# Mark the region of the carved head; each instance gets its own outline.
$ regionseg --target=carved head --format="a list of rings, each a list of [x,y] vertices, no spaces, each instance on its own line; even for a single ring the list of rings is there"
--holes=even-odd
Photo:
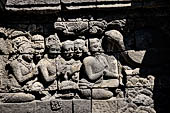
[[[44,42],[44,37],[41,35],[37,35],[39,34],[35,35],[34,35],[31,40],[34,44],[33,46],[36,52],[44,52],[45,47]]]
[[[99,39],[97,38],[92,38],[94,39],[89,39],[90,51],[93,53],[100,52],[102,49],[101,43]]]
[[[80,58],[81,57],[83,53],[85,48],[86,48],[85,44],[85,40],[81,39],[76,39],[74,42],[74,50],[75,54],[74,54],[76,58]]]
[[[23,59],[27,61],[32,61],[33,60],[33,56],[34,50],[31,46],[32,45],[27,44],[29,45],[23,45],[23,52],[24,54],[22,56]]]
[[[68,41],[64,41],[62,44],[62,47],[64,55],[65,58],[69,59],[73,57],[74,53],[74,42],[70,40],[66,40]]]
[[[44,53],[45,48],[44,41],[44,37],[41,35],[34,35],[31,40],[33,43],[33,47],[35,50],[36,57],[40,57],[41,58],[43,51]]]
[[[55,35],[51,35],[47,38],[46,39],[46,44],[48,51],[49,54],[54,54],[52,55],[59,54],[61,51],[61,44],[59,39],[56,33]]]

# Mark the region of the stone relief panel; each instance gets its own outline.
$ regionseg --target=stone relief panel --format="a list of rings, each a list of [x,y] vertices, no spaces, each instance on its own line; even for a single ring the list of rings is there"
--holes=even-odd
[[[111,51],[105,51],[105,49],[114,49],[114,47],[111,47],[113,42],[119,46],[116,49],[120,46],[124,46],[122,40],[123,37],[119,31],[115,30],[106,30],[107,26],[107,21],[76,21],[74,22],[55,22],[54,25],[55,33],[45,37],[39,34],[31,34],[30,32],[15,30],[16,29],[1,28],[2,39],[6,44],[1,50],[3,54],[6,54],[7,60],[4,64],[4,71],[6,74],[7,81],[5,88],[7,90],[2,90],[3,94],[1,94],[1,102],[7,103],[14,102],[27,102],[35,100],[42,100],[65,99],[106,99],[115,98],[119,96],[116,95],[121,95],[119,97],[123,97],[123,92],[121,88],[123,85],[123,76],[120,71],[120,63],[117,58],[112,54],[107,54]],[[104,39],[111,40],[111,44],[107,48],[103,48]],[[73,38],[68,39],[70,37],[77,37]],[[1,77],[1,82],[3,78],[5,77]]]
[[[168,59],[164,60],[164,55],[168,48],[162,48],[162,43],[160,47],[154,46],[157,44],[153,41],[155,36],[153,31],[151,32],[147,29],[140,29],[127,33],[127,20],[113,20],[109,22],[104,20],[100,21],[77,19],[73,21],[58,21],[54,23],[54,31],[56,32],[47,35],[43,35],[39,33],[36,34],[31,31],[30,32],[17,30],[13,29],[3,28],[0,29],[1,42],[0,51],[2,60],[1,73],[0,101],[3,103],[28,102],[36,100],[40,100],[44,102],[48,100],[52,101],[47,105],[51,105],[51,110],[58,110],[62,105],[55,99],[72,99],[75,106],[78,102],[73,99],[79,99],[80,103],[85,98],[85,102],[89,103],[92,110],[92,112],[103,112],[107,111],[107,107],[111,108],[111,112],[142,112],[155,112],[154,108],[153,93],[155,82],[155,74],[161,73],[162,71],[167,72],[167,65],[165,64]],[[90,109],[84,109],[88,111]],[[101,100],[103,101],[101,105]]]

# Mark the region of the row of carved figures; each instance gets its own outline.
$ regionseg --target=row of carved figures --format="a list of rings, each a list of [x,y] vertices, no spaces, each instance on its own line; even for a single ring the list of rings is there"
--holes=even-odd
[[[115,96],[114,93],[120,85],[122,81],[122,77],[118,70],[118,61],[113,55],[109,55],[105,54],[102,48],[102,40],[97,38],[91,38],[87,40],[81,39],[77,39],[73,41],[67,40],[61,43],[57,33],[46,38],[40,35],[29,36],[32,38],[25,37],[27,36],[17,31],[14,35],[12,39],[12,47],[14,52],[20,55],[14,55],[10,58],[9,67],[9,89],[14,96],[12,97],[17,97],[17,99],[12,99],[20,102],[31,101],[35,99],[39,99],[43,100],[59,98],[82,98],[91,99],[89,98],[98,99],[109,99]],[[119,31],[112,30],[105,32],[105,38],[110,38],[118,36],[122,36]],[[47,54],[43,54],[45,50]]]

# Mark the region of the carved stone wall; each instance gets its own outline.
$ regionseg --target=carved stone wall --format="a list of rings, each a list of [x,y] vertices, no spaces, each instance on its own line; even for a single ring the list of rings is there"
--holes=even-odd
[[[118,0],[111,1],[99,0],[72,0],[68,1],[64,0],[42,0],[38,1],[32,0],[9,0],[0,2],[0,33],[0,113],[47,113],[45,112],[54,113],[164,113],[169,110],[169,89],[170,84],[168,75],[170,74],[169,67],[170,56],[168,53],[170,49],[169,45],[170,41],[169,7],[165,1],[159,1],[151,2],[144,1]]]

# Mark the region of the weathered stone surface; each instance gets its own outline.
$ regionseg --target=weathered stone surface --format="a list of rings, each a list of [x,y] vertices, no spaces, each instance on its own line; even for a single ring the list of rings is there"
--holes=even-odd
[[[61,0],[61,8],[62,10],[59,15],[54,9],[59,7],[60,2],[55,0],[51,0],[44,2],[45,0],[38,1],[29,0],[25,1],[21,0],[8,0],[7,2],[12,5],[6,5],[6,9],[10,8],[22,10],[16,18],[15,16],[15,12],[11,11],[4,15],[13,19],[5,18],[7,21],[2,22],[6,28],[6,30],[0,32],[0,54],[10,54],[5,58],[0,59],[0,65],[2,61],[2,70],[0,69],[0,85],[3,86],[0,90],[1,94],[0,92],[2,102],[21,102],[30,101],[34,99],[27,99],[25,94],[34,94],[36,100],[40,99],[44,101],[37,101],[35,112],[41,113],[52,112],[50,113],[87,112],[94,112],[98,113],[102,112],[119,113],[139,113],[144,112],[154,113],[155,100],[159,100],[156,104],[157,109],[168,108],[169,90],[169,75],[157,74],[161,72],[169,71],[169,58],[168,52],[170,51],[161,47],[165,47],[169,48],[168,43],[163,43],[159,42],[155,44],[154,49],[150,49],[152,41],[147,31],[143,30],[135,35],[132,40],[127,39],[127,36],[138,29],[150,27],[158,29],[159,32],[166,31],[168,41],[169,37],[169,24],[165,25],[164,23],[152,18],[142,18],[143,14],[148,16],[148,12],[144,14],[145,9],[121,8],[119,7],[127,6],[130,4],[131,0],[77,0]],[[18,83],[22,86],[25,86],[18,91],[23,91],[23,93],[7,94],[4,93],[5,87],[9,92],[9,83],[7,87],[3,84],[12,76],[11,73],[17,82],[14,86]],[[155,69],[155,75],[151,74],[146,74],[144,67],[150,70],[149,66],[153,67],[164,67],[159,70]],[[36,52],[33,55],[26,51],[28,48],[26,47],[28,43],[35,43],[29,48],[33,48]],[[127,16],[133,20],[132,24],[121,19]],[[123,72],[121,68],[125,65],[132,66],[133,69],[128,69]],[[10,60],[9,65],[12,61],[12,69],[6,68],[6,60]],[[22,13],[29,9],[37,15],[27,15],[27,13]],[[36,10],[43,10],[49,15],[41,15],[42,13]],[[142,22],[138,22],[138,18],[134,17],[137,11],[138,15]],[[45,102],[41,97],[45,95],[48,97]],[[157,89],[159,87],[168,88],[162,91]],[[126,47],[126,43],[130,42],[130,49]],[[86,9],[94,8],[96,10],[80,10],[85,8]],[[90,100],[74,100],[76,99],[84,98]],[[104,39],[108,39],[109,43],[104,43]],[[161,35],[160,40],[164,40],[164,35]],[[164,93],[156,94],[159,92],[164,92],[167,94],[160,96]],[[143,1],[139,0],[139,5],[142,5]],[[11,45],[6,47],[8,40]],[[55,11],[51,14],[49,14],[51,9]],[[158,47],[162,48],[163,52],[159,51]],[[165,103],[160,101],[162,96]],[[24,27],[19,24],[25,23]],[[54,27],[53,22],[57,20]],[[125,85],[120,84],[122,80]],[[39,91],[33,90],[30,88],[34,88]],[[7,30],[13,28],[11,32]],[[29,55],[24,55],[25,51]],[[11,89],[17,90],[13,86]],[[59,100],[54,100],[57,98],[62,98]],[[7,75],[8,70],[11,74]],[[96,38],[95,40],[91,40],[91,38]],[[164,44],[167,46],[158,46]],[[77,11],[73,9],[81,9]],[[22,31],[18,31],[21,27]],[[118,52],[116,56],[114,52]],[[56,82],[60,84],[52,84]],[[107,48],[102,48],[103,45]],[[122,52],[121,57],[119,52]],[[37,84],[37,82],[41,83],[43,84]]]
[[[30,102],[32,103],[12,103],[4,104],[0,104],[1,108],[1,113],[37,113],[35,111],[36,107],[35,109],[36,105],[36,103],[34,102]]]
[[[143,86],[150,87],[154,86],[154,83],[155,77],[151,75],[149,75],[146,77],[140,77],[140,75],[133,75],[135,76],[131,75],[133,76],[127,76],[127,81],[126,86],[129,87]]]
[[[95,8],[96,8],[96,0],[62,0],[60,1],[64,4],[62,4],[67,10],[82,9],[87,9],[88,7],[88,9]],[[65,10],[64,8],[63,10]]]
[[[129,0],[130,1],[123,0],[119,1],[121,0],[97,0],[97,8],[107,8],[120,7],[127,7],[131,6],[131,1]],[[126,3],[123,3],[124,2]]]
[[[133,103],[134,103],[138,105],[148,106],[154,103],[153,102],[152,98],[150,98],[150,97],[143,94],[139,94],[141,95],[137,95],[133,101]]]
[[[156,111],[155,112],[154,107],[153,94],[151,90],[143,87],[136,87],[132,88],[128,88],[126,89],[127,95],[127,101],[128,99],[127,103],[128,102],[127,106],[122,109],[121,110],[121,111],[126,112],[131,112],[129,111],[138,112],[144,112],[155,113]]]
[[[73,108],[74,113],[92,113],[92,109],[91,106],[92,108],[92,103],[91,102],[93,101],[89,100],[75,99],[73,100],[73,104],[74,110]]]
[[[122,111],[128,104],[127,100],[125,99],[117,99],[117,105],[118,113],[124,113],[124,111]]]
[[[0,93],[0,102],[5,103],[17,103],[26,102],[30,102],[34,100],[35,100],[35,96],[31,94],[19,93]]]
[[[103,33],[107,26],[107,22],[105,21],[90,21],[89,24],[90,30],[89,28],[89,33],[92,35],[99,35]]]
[[[117,100],[113,100],[115,99],[111,100],[92,100],[92,113],[117,113],[118,112],[117,109]]]
[[[36,102],[36,109],[35,113],[72,113],[72,108],[73,110],[72,105],[72,100],[53,100],[49,101],[45,101],[41,102],[43,101]]]
[[[9,91],[7,87],[8,81],[9,83],[8,76],[6,68],[7,63],[8,59],[9,56],[7,55],[0,55],[0,92],[8,92]]]
[[[7,0],[6,6],[7,5],[11,5],[15,6],[16,4],[16,6],[21,5],[35,5],[46,4],[44,5],[50,4],[48,5],[53,4],[59,4],[60,2],[60,0]]]
[[[74,3],[83,3],[81,4],[86,3],[95,2],[95,0],[61,0],[62,3],[64,3],[68,4],[69,2],[69,4]]]
[[[88,27],[88,22],[80,21],[76,21],[78,22],[55,22],[54,27],[57,31],[61,31],[65,34],[63,35],[82,35],[87,31],[89,26]]]
[[[20,11],[25,13],[26,12],[30,13],[29,12],[35,13],[37,10],[37,13],[47,13],[47,11],[48,9],[48,12],[59,11],[61,10],[60,1],[61,0],[7,0],[7,2],[5,8],[6,10],[11,11]]]

